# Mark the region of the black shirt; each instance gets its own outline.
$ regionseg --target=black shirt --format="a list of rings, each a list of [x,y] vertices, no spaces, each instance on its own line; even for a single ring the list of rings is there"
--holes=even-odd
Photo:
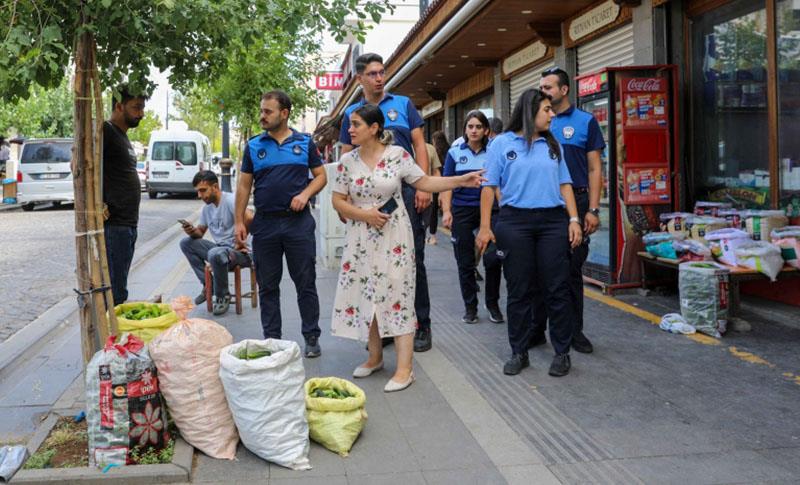
[[[137,226],[141,196],[141,189],[136,166],[137,162],[135,152],[126,134],[111,122],[105,121],[103,127],[103,200],[108,207],[110,216],[105,225]]]

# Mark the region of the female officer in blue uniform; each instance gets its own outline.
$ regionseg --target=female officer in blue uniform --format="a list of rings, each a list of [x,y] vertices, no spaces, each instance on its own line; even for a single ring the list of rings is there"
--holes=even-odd
[[[537,89],[525,90],[514,107],[507,131],[495,138],[488,151],[486,179],[481,194],[481,224],[476,243],[482,252],[496,238],[498,255],[504,258],[508,295],[507,307],[509,340],[512,348],[512,357],[504,366],[504,374],[515,375],[529,365],[528,347],[534,290],[537,286],[544,291],[548,315],[551,315],[550,336],[556,354],[548,373],[553,376],[566,376],[570,368],[569,352],[572,335],[573,318],[569,284],[569,250],[581,243],[582,235],[569,171],[558,143],[549,131],[550,123],[555,114],[548,95]],[[497,195],[500,201],[500,209],[494,233],[491,228],[492,208]]]
[[[452,239],[458,270],[460,287],[465,307],[465,313],[461,321],[470,324],[477,323],[478,289],[475,273],[476,262],[474,253],[475,243],[474,231],[480,227],[480,188],[459,188],[449,192],[440,193],[440,201],[443,213],[443,225],[448,228],[452,228]],[[443,176],[454,176],[484,169],[487,156],[486,148],[488,143],[488,120],[482,112],[475,110],[468,113],[464,123],[463,136],[466,141],[449,149],[444,163]],[[486,307],[490,314],[490,321],[501,324],[504,320],[498,304],[501,275],[501,264],[493,250],[483,255],[486,278]]]

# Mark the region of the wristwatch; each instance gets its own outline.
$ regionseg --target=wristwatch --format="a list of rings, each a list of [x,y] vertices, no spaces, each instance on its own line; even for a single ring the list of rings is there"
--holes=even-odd
[[[569,220],[570,223],[580,223],[579,218],[577,217],[570,217]]]
[[[600,209],[598,208],[591,208],[587,211],[597,217],[599,217]]]

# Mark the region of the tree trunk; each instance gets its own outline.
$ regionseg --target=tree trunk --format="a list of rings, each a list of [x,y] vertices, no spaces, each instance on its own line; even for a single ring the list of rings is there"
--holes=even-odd
[[[96,45],[93,36],[85,31],[78,38],[75,61],[74,97],[75,101],[73,161],[72,165],[75,197],[75,218],[78,297],[81,325],[81,345],[84,362],[88,362],[115,328],[108,328],[108,313],[113,314],[113,301],[107,267],[103,229],[103,210],[100,166],[102,135],[102,105],[93,130],[92,108],[99,89],[97,79],[95,53]]]

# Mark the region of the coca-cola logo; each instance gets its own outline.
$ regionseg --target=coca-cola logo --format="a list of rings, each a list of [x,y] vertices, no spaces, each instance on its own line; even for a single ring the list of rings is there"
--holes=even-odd
[[[634,78],[628,80],[627,87],[627,91],[634,91],[647,92],[662,91],[662,78]]]
[[[579,92],[579,95],[590,94],[600,91],[602,87],[603,82],[598,75],[579,80],[578,88]]]

